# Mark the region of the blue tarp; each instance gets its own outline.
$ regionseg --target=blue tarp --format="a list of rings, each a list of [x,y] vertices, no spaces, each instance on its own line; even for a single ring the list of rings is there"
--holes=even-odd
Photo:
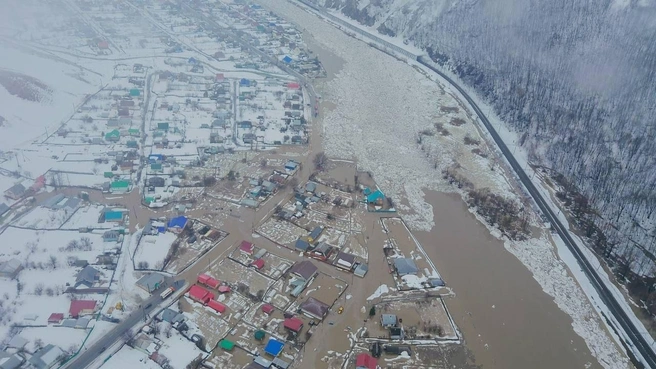
[[[240,86],[246,86],[246,87],[250,86],[251,83],[250,80],[243,78],[240,81]]]
[[[155,162],[159,162],[163,161],[163,155],[161,154],[152,154],[148,156],[149,160],[149,161],[151,164]]]
[[[376,191],[367,196],[367,202],[370,203],[374,203],[378,201],[380,199],[384,199],[384,194],[379,190]]]
[[[286,56],[282,59],[283,61],[284,62],[288,64],[292,62],[292,58],[288,56]]]
[[[178,216],[180,217],[173,218],[169,221],[168,226],[169,228],[173,228],[177,227],[180,228],[184,228],[187,222],[187,217],[183,216]]]
[[[264,350],[265,352],[266,353],[275,357],[275,356],[279,355],[283,348],[284,344],[284,343],[277,340],[273,338],[270,338]]]

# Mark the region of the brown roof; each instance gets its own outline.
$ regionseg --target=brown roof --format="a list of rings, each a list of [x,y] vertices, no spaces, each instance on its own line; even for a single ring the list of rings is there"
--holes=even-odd
[[[290,273],[295,274],[305,279],[305,280],[309,280],[319,269],[311,262],[307,260],[303,260],[303,261],[295,263],[289,270]]]
[[[300,309],[308,314],[321,319],[327,314],[330,306],[312,297],[310,297],[300,305]]]

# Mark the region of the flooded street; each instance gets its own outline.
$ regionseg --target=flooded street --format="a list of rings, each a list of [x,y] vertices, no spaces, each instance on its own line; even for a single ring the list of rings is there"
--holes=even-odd
[[[545,293],[520,261],[504,249],[503,243],[492,237],[487,229],[474,218],[458,195],[429,192],[426,199],[433,205],[436,226],[429,232],[414,232],[450,287],[454,289],[456,297],[446,300],[451,313],[464,336],[467,346],[474,354],[476,362],[484,368],[514,369],[527,368],[601,368],[590,352],[582,339],[572,331],[570,318],[555,305],[552,298]]]

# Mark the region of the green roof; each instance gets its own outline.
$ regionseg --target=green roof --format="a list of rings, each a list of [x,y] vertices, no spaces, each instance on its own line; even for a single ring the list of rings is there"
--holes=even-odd
[[[152,163],[151,166],[151,170],[162,170],[162,163]]]
[[[222,339],[219,344],[220,347],[224,350],[228,351],[232,351],[235,345],[232,341],[226,339]]]
[[[139,135],[140,132],[139,129],[131,128],[127,130],[130,135]]]
[[[144,200],[147,203],[145,204],[149,204],[153,202],[154,201],[154,197],[145,197]]]
[[[105,138],[114,137],[120,137],[120,132],[118,130],[114,130],[110,132],[109,131],[106,135],[105,133]]]
[[[124,188],[128,188],[130,184],[128,181],[124,181],[115,181],[111,183],[110,188],[116,189],[119,188],[123,189]]]
[[[265,338],[266,334],[263,330],[256,330],[254,334],[254,338],[259,341],[261,341]]]
[[[114,175],[114,173],[110,171],[106,172],[104,172],[104,177],[107,178],[112,178]]]
[[[129,92],[130,96],[139,96],[140,94],[140,93],[139,89],[134,88],[136,89],[131,89]]]
[[[159,122],[157,126],[158,129],[167,130],[169,129],[169,123],[167,122]]]

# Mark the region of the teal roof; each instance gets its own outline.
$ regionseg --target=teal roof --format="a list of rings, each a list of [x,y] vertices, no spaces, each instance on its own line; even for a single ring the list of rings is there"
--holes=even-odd
[[[123,212],[119,211],[108,211],[106,212],[105,213],[105,220],[121,220],[123,217]]]
[[[380,199],[384,199],[385,197],[383,193],[379,190],[376,191],[372,193],[367,196],[367,202],[369,203],[373,203],[379,200]]]

